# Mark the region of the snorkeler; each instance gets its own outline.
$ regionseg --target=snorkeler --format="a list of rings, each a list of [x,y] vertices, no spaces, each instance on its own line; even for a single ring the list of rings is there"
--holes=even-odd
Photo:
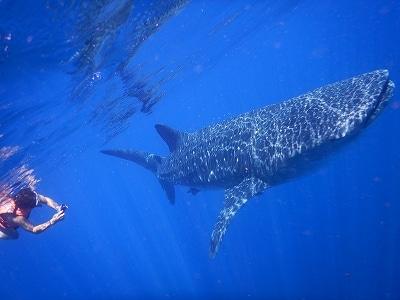
[[[0,239],[17,239],[19,235],[16,228],[20,227],[29,232],[37,234],[42,232],[63,219],[67,208],[67,205],[60,205],[50,198],[37,193],[30,188],[22,188],[15,196],[7,195],[0,203]],[[42,224],[36,225],[31,224],[28,219],[33,208],[40,206],[41,203],[55,210],[56,212],[50,220]]]

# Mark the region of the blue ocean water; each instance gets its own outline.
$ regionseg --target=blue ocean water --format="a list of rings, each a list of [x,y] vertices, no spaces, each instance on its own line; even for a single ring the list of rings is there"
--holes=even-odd
[[[216,258],[210,259],[208,250],[211,231],[223,201],[223,190],[202,191],[194,197],[183,188],[177,188],[177,203],[172,207],[152,174],[131,163],[111,158],[100,153],[105,148],[134,148],[165,155],[169,150],[154,129],[154,124],[161,123],[185,131],[192,131],[252,109],[284,100],[329,83],[381,68],[389,69],[393,82],[400,86],[400,3],[394,0],[316,1],[189,1],[183,0],[15,1],[1,0],[0,5],[0,177],[2,189],[17,189],[19,185],[35,184],[37,191],[69,205],[65,220],[38,236],[20,231],[20,239],[0,242],[0,298],[8,299],[400,299],[400,151],[400,102],[398,89],[381,116],[349,145],[328,157],[318,169],[289,183],[274,187],[248,202],[231,224]],[[46,208],[34,209],[31,219],[35,224],[48,220],[52,212]]]

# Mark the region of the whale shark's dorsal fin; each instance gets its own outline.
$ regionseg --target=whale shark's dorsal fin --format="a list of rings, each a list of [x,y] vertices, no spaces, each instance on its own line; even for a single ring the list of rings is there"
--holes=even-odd
[[[217,222],[214,227],[211,238],[210,251],[210,255],[212,258],[215,257],[222,239],[232,218],[243,205],[251,198],[262,193],[268,186],[268,184],[257,178],[252,177],[248,178],[245,178],[242,182],[237,185],[225,190],[225,198],[224,207],[221,211],[218,217]]]
[[[176,150],[180,144],[183,133],[180,132],[167,126],[159,124],[156,124],[155,127],[157,131],[165,142],[166,142],[168,146],[170,151],[172,152]]]

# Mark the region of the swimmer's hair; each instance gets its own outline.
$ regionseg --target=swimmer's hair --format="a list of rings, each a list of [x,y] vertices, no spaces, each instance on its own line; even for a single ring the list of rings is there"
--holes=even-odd
[[[36,207],[37,199],[37,194],[30,188],[23,188],[16,194],[14,198],[17,203],[19,207],[26,209],[32,208]]]

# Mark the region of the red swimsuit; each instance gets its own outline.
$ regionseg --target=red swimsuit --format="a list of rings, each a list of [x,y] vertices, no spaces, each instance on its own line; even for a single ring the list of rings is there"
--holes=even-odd
[[[19,227],[14,224],[10,224],[7,220],[6,215],[10,214],[14,216],[22,216],[26,218],[28,218],[31,212],[32,208],[26,209],[25,209],[18,207],[16,202],[13,198],[9,197],[0,202],[0,228],[15,228]]]

